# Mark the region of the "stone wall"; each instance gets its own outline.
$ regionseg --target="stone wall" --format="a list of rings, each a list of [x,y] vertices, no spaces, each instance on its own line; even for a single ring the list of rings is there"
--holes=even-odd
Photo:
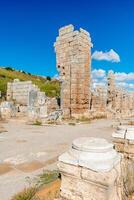
[[[117,87],[115,80],[115,76],[113,72],[114,71],[109,71],[108,78],[107,96],[107,108],[108,117],[110,113],[112,117],[121,118],[130,117],[134,116],[134,93],[132,92],[127,91],[124,89],[120,87]]]
[[[7,101],[15,101],[15,103],[22,105],[28,105],[29,93],[31,90],[38,91],[39,91],[39,88],[35,85],[31,82],[33,81],[20,81],[17,79],[15,79],[14,82],[10,83],[7,84]]]
[[[59,35],[56,39],[56,41],[54,45],[56,53],[56,57],[57,67],[58,70],[60,75],[61,85],[61,109],[62,107],[64,117],[68,118],[72,116],[78,117],[82,115],[86,115],[89,111],[89,101],[90,95],[89,91],[90,87],[90,72],[91,58],[91,54],[90,50],[92,46],[91,40],[90,36],[88,32],[82,29],[78,31],[74,29],[73,25],[69,25],[59,29]]]
[[[128,199],[132,200],[134,197],[134,126],[119,126],[115,132],[113,134],[113,141],[115,145],[116,150],[120,153],[122,154],[121,171],[122,183],[123,189],[124,187],[125,193],[123,199]]]
[[[96,89],[92,91],[91,96],[90,106],[90,110],[96,112],[106,112],[107,97],[105,88],[101,87],[96,87]]]

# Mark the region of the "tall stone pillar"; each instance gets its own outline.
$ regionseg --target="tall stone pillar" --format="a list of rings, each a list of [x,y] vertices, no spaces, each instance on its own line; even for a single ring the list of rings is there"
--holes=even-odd
[[[74,32],[74,27],[73,25],[69,25],[59,29],[59,35],[56,39],[56,41],[54,45],[56,53],[56,58],[57,68],[59,72],[60,76],[61,84],[61,105],[63,112],[65,118],[76,117],[82,116],[85,115],[87,116],[89,112],[90,86],[90,72],[91,58],[91,54],[90,50],[92,46],[91,40],[90,36],[88,32],[82,29],[78,30],[80,31],[75,30]]]
[[[120,156],[113,148],[113,144],[109,143],[104,139],[98,138],[83,138],[75,139],[70,150],[59,157],[59,162],[58,166],[61,173],[62,182],[61,183],[61,191],[60,196],[58,200],[99,200],[122,200],[121,195],[122,195],[122,191],[120,183]]]
[[[134,126],[119,126],[115,132],[113,134],[113,139],[115,146],[116,150],[120,153],[122,154],[122,159],[123,157],[121,164],[121,170],[122,184],[124,188],[125,191],[123,200],[126,199],[132,200],[134,197]]]
[[[115,103],[116,92],[115,77],[114,73],[111,69],[108,73],[108,79],[107,77],[108,83],[107,95],[108,101],[107,99],[108,107],[110,107],[111,109],[115,109],[115,105],[116,101]]]

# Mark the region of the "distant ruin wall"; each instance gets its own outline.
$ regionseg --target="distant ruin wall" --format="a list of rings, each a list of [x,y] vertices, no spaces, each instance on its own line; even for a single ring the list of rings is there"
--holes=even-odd
[[[20,81],[17,79],[15,79],[13,83],[8,83],[7,88],[7,101],[11,101],[14,100],[15,102],[16,103],[24,105],[28,105],[29,93],[31,90],[38,91],[39,91],[39,88],[35,85],[31,82],[33,81]]]

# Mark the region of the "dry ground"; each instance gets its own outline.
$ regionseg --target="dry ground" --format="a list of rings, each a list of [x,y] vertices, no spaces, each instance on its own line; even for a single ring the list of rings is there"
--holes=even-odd
[[[22,121],[16,120],[12,120],[3,125],[8,132],[4,132],[0,134],[0,199],[5,200],[10,200],[11,196],[16,193],[20,191],[30,184],[29,179],[34,177],[38,174],[42,172],[43,169],[55,169],[56,165],[57,157],[62,153],[68,149],[71,144],[72,140],[76,138],[85,136],[98,137],[102,137],[111,140],[111,135],[113,131],[111,127],[113,121],[107,120],[101,120],[95,121],[90,124],[84,124],[73,126],[69,125],[65,125],[55,126],[54,125],[48,126],[43,126],[27,125]]]

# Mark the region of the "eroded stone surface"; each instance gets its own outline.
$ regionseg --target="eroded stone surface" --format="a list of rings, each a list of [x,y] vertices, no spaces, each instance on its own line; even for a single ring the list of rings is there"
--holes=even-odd
[[[59,161],[66,163],[68,163],[79,166],[82,166],[95,171],[108,171],[112,169],[114,165],[115,165],[119,162],[120,158],[119,156],[113,148],[113,144],[109,143],[104,139],[98,138],[81,138],[74,140],[74,141],[72,145],[72,149],[71,149],[67,152],[59,157]]]
[[[134,126],[120,126],[116,132],[116,133],[113,134],[114,140],[113,139],[115,146],[116,150],[120,153],[122,153],[122,157],[121,168],[122,179],[123,187],[124,187],[126,192],[125,192],[124,196],[126,199],[130,199],[128,198],[129,196],[131,200],[134,193],[134,157]]]
[[[59,35],[56,39],[56,41],[54,45],[56,53],[56,56],[57,68],[60,74],[60,79],[62,83],[61,86],[61,104],[63,111],[64,117],[66,117],[75,116],[75,117],[84,115],[88,113],[89,111],[89,102],[90,94],[89,90],[90,86],[90,72],[91,54],[90,50],[92,46],[91,40],[90,36],[88,32],[82,29],[81,28],[78,32],[77,29],[75,32],[73,25],[69,25],[64,27],[59,30]]]
[[[61,191],[59,200],[67,199],[68,200],[84,200],[82,199],[90,200],[88,199],[96,200],[100,199],[101,200],[122,200],[122,190],[120,187],[120,156],[113,149],[113,145],[109,143],[104,139],[96,138],[79,138],[74,141],[72,145],[72,149],[59,157],[59,161],[58,166],[62,176]]]

